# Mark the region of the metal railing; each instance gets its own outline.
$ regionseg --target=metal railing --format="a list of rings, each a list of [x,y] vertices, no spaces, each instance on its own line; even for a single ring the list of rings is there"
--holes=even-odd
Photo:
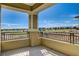
[[[79,44],[79,33],[75,33],[63,32],[49,32],[47,33],[41,33],[41,37],[43,37],[53,39],[66,42],[75,44]]]
[[[23,39],[27,38],[27,31],[26,33],[20,32],[21,33],[15,32],[2,32],[1,35],[1,39],[2,41],[7,40],[14,40],[19,39]]]
[[[43,37],[57,40],[71,43],[75,44],[79,44],[79,33],[75,33],[63,32],[48,32],[46,33],[40,32],[40,37]],[[13,32],[2,32],[1,35],[1,39],[2,41],[7,40],[12,40],[21,39],[25,39],[29,37],[28,34],[28,32],[19,32],[21,33],[15,32],[17,33]]]

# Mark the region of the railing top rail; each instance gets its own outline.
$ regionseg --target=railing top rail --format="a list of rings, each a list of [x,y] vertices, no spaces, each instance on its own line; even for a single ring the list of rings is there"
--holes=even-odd
[[[79,33],[75,33],[67,32],[44,32],[43,34],[55,35],[61,35],[70,36],[70,34],[74,34],[72,35],[79,37]]]

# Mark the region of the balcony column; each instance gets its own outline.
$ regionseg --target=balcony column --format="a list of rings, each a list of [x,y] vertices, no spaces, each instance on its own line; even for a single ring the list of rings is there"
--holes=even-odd
[[[40,45],[39,33],[38,28],[38,18],[37,20],[38,16],[36,14],[33,14],[29,15],[29,31],[28,29],[30,41],[30,46],[35,46]]]

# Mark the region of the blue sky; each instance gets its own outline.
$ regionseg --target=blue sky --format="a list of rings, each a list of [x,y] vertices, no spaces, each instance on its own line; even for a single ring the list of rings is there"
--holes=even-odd
[[[60,4],[57,4],[53,6],[49,7],[49,8],[42,11],[38,14],[38,26],[41,27],[53,27],[68,26],[74,26],[78,25],[78,20],[74,19],[75,16],[79,15],[79,10],[78,6],[79,8],[79,3],[73,4],[69,3],[71,4],[65,3],[66,4],[62,3],[58,3]],[[26,13],[18,12],[11,10],[2,8],[1,14],[2,16],[1,15],[2,20],[1,24],[2,22],[2,28],[28,28],[28,14]]]
[[[1,22],[2,26],[0,27],[5,28],[28,28],[28,14],[26,13],[16,11],[8,9],[2,8],[1,15],[2,22],[1,20]]]

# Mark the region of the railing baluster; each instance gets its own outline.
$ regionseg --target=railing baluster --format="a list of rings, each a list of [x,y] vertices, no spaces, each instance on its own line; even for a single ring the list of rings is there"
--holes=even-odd
[[[24,32],[24,34],[20,32],[21,33],[11,32],[3,32],[2,34],[1,32],[1,37],[2,41],[6,40],[10,40],[21,39],[27,38],[26,34],[27,35],[28,34]]]
[[[74,33],[62,32],[52,32],[50,33],[49,31],[48,33],[44,33],[43,37],[50,38],[50,39],[54,39],[66,42],[70,43],[75,44],[79,44],[79,37],[79,33]],[[77,43],[77,42],[78,42],[78,43]]]

